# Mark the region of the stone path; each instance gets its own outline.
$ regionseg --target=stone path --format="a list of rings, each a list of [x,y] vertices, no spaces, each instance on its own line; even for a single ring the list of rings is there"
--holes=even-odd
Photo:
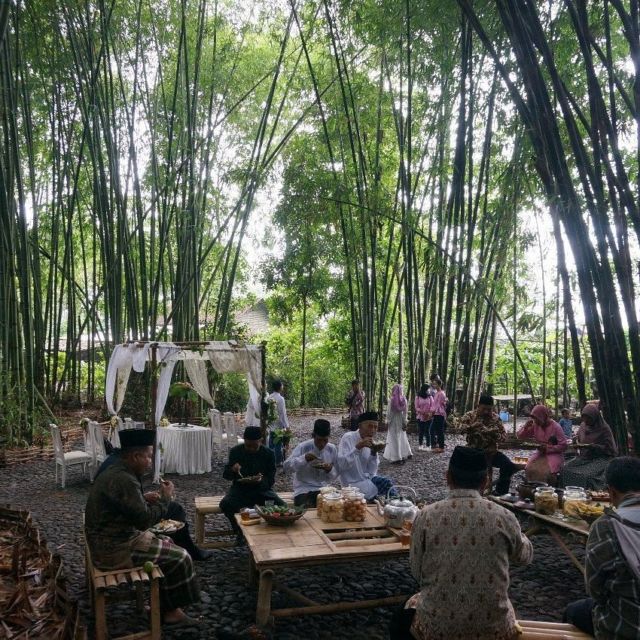
[[[23,465],[0,471],[0,503],[28,509],[54,549],[62,555],[70,581],[70,590],[78,599],[92,636],[90,607],[84,581],[83,558],[81,538],[81,519],[90,484],[75,470],[71,471],[65,491],[55,488],[53,462]],[[247,586],[248,551],[244,547],[216,551],[211,561],[196,563],[202,591],[202,602],[190,610],[191,615],[202,615],[205,624],[199,629],[164,630],[163,639],[191,638],[215,639],[217,629],[241,631],[255,620],[256,592]],[[531,567],[511,568],[511,598],[519,617],[559,621],[567,603],[584,596],[583,578],[548,536],[534,537],[535,557]],[[393,560],[377,564],[365,563],[290,571],[283,578],[289,585],[320,601],[354,600],[365,597],[372,598],[416,591],[416,585],[409,574],[406,560]],[[374,640],[386,638],[390,609],[373,609],[335,615],[320,615],[278,620],[273,636],[279,640],[296,640],[302,638],[313,640]],[[393,478],[396,483],[412,486],[431,503],[446,496],[444,477],[452,447],[463,441],[459,436],[448,436],[445,454],[418,453],[416,436],[410,436],[415,456],[402,466],[381,462],[380,472]],[[195,476],[168,476],[176,484],[177,498],[186,508],[193,524],[195,495],[223,494],[229,484],[221,476],[224,459],[215,457],[212,473]],[[137,620],[134,607],[124,603],[110,607],[112,628],[115,635],[144,628],[144,621]],[[292,427],[299,439],[305,439],[310,432],[315,417],[300,417],[292,420]],[[279,471],[276,483],[276,490],[291,490],[291,479]],[[331,440],[336,443],[342,433],[337,416],[327,416],[335,427]],[[274,606],[295,606],[285,597],[274,592]]]

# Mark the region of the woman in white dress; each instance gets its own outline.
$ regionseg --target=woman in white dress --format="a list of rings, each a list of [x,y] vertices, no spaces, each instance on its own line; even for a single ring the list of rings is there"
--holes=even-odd
[[[413,455],[412,454],[408,439],[404,428],[406,423],[407,413],[407,401],[403,393],[402,385],[396,383],[393,388],[390,400],[388,406],[388,411],[387,415],[388,427],[386,446],[383,453],[383,457],[391,462],[400,463],[404,462]]]

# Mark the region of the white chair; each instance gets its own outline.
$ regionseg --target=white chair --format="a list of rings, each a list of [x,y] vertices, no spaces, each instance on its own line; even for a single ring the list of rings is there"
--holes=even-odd
[[[212,450],[217,446],[222,452],[225,441],[223,434],[221,416],[220,412],[216,409],[211,408],[208,412],[209,420],[211,431]]]
[[[92,472],[91,476],[93,481],[102,462],[106,459],[107,455],[104,444],[103,433],[100,425],[94,421],[90,421],[87,428],[90,445],[91,447],[90,451],[92,456]]]
[[[226,436],[227,446],[230,448],[238,444],[238,435],[237,437],[235,418],[234,414],[230,412],[225,412],[222,417],[225,432]]]
[[[58,466],[61,466],[61,480],[62,488],[65,488],[66,480],[66,468],[77,465],[82,465],[83,472],[86,476],[87,466],[92,464],[92,458],[91,454],[84,451],[80,451],[76,450],[65,453],[63,446],[59,427],[53,424],[49,424],[54,448],[56,466],[55,469],[55,481],[57,486],[58,476]]]

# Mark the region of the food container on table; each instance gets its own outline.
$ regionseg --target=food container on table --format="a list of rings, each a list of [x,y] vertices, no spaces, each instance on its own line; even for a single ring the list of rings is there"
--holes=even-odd
[[[341,493],[335,492],[333,493],[328,493],[323,496],[322,506],[320,512],[320,519],[326,523],[336,523],[344,521],[344,502]]]
[[[549,486],[547,487],[539,487],[535,490],[534,501],[535,511],[545,515],[553,515],[558,508],[559,504],[558,496],[553,487]]]
[[[533,500],[535,495],[535,490],[539,487],[549,486],[543,482],[529,481],[531,482],[524,482],[518,485],[517,491],[522,500],[528,499]]]
[[[367,512],[366,500],[363,493],[358,490],[350,492],[344,498],[344,517],[345,521],[356,522],[364,522],[366,518]]]
[[[321,487],[320,492],[317,497],[316,502],[317,513],[318,517],[321,517],[321,510],[325,495],[336,492],[336,488],[332,486],[324,486],[326,487]]]
[[[580,510],[584,508],[587,505],[588,499],[585,489],[581,487],[570,487],[565,488],[563,499],[564,500],[563,509],[564,516],[579,518],[580,516]]]

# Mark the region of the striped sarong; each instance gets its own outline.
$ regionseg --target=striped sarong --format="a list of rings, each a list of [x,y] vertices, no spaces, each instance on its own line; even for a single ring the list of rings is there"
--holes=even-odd
[[[162,611],[166,611],[185,606],[200,601],[200,590],[191,558],[186,550],[178,546],[165,536],[154,536],[153,540],[145,544],[146,550],[134,548],[131,552],[131,559],[135,566],[143,565],[146,561],[150,561],[158,565],[164,573],[164,579],[160,581],[160,599]]]

